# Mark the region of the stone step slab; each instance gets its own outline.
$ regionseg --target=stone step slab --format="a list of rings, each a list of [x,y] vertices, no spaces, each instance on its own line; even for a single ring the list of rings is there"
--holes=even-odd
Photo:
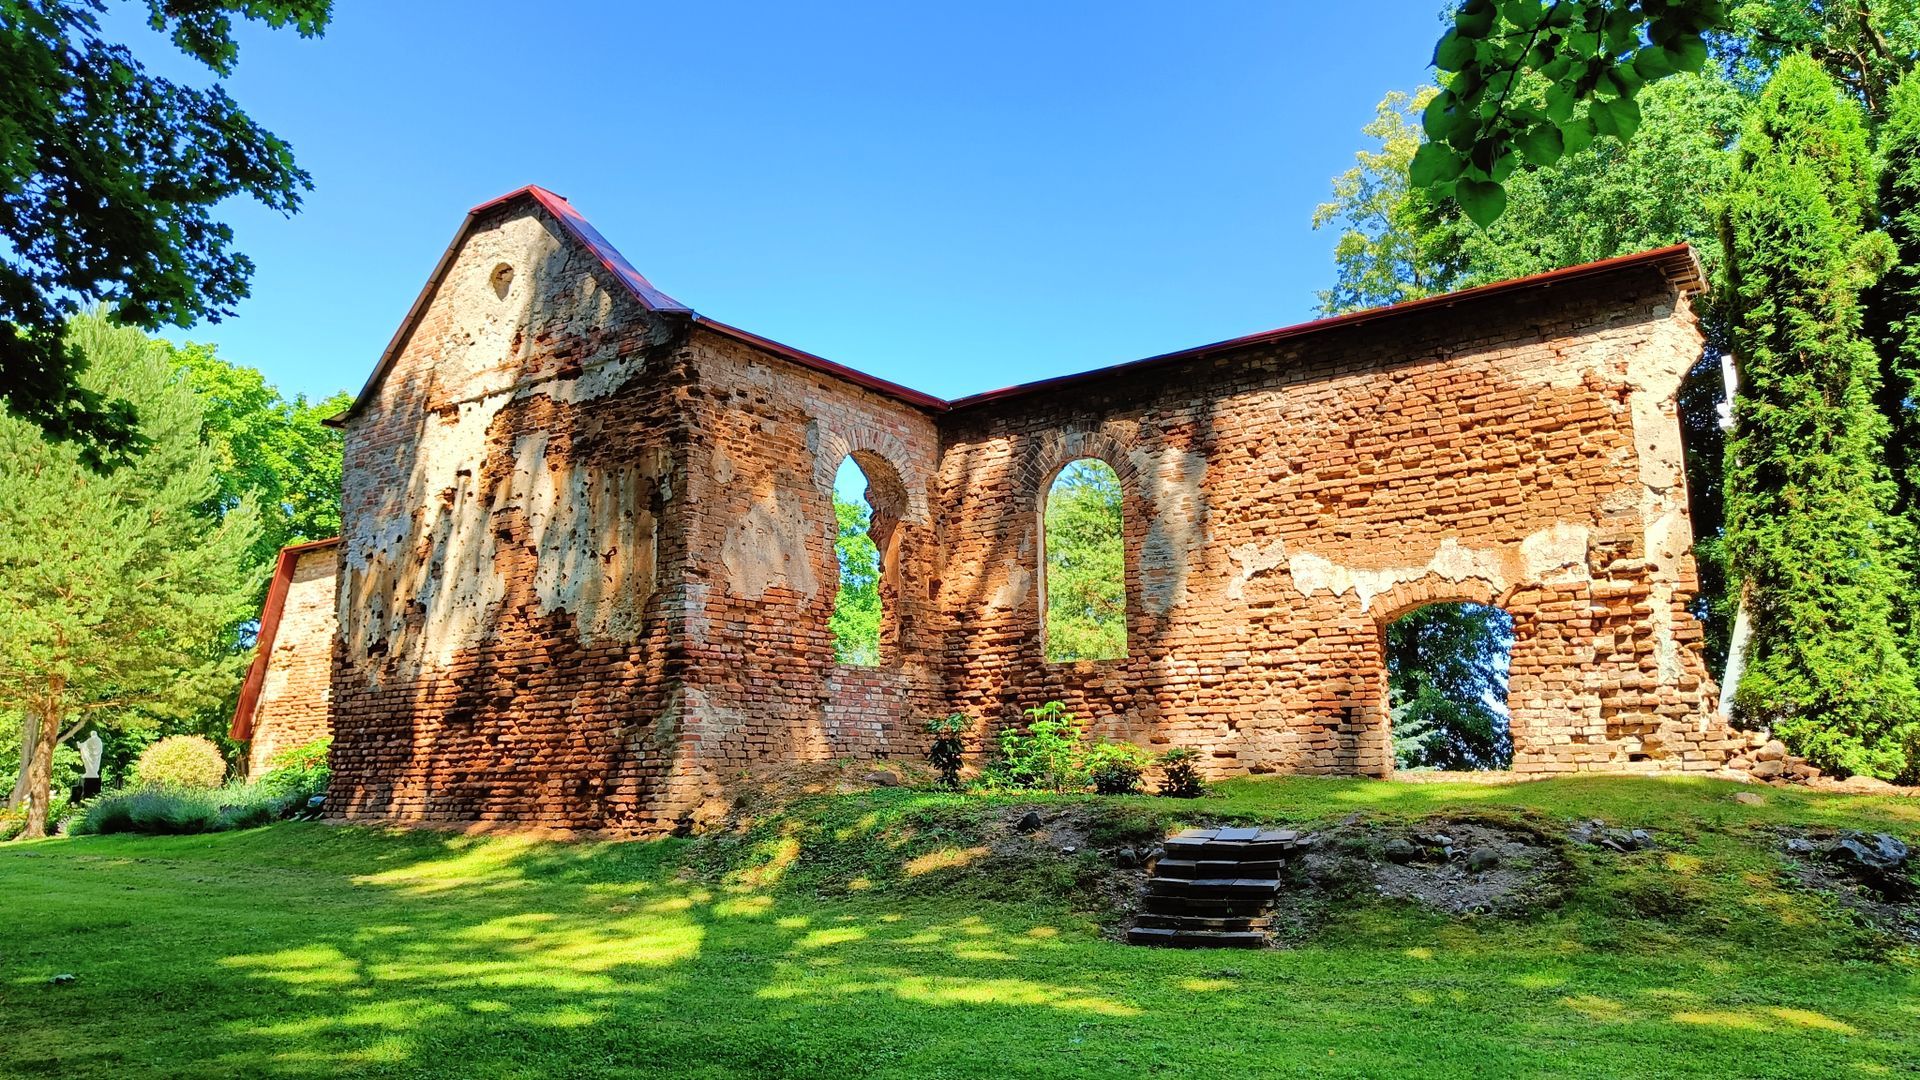
[[[1132,944],[1182,948],[1263,948],[1267,945],[1266,934],[1256,931],[1232,932],[1211,932],[1179,930],[1136,926],[1127,930],[1127,941]]]
[[[1239,917],[1254,916],[1266,913],[1272,907],[1267,900],[1258,898],[1233,900],[1227,899],[1148,894],[1142,899],[1143,911],[1150,914],[1165,915],[1186,915],[1216,917]]]
[[[1225,899],[1246,898],[1270,898],[1278,894],[1281,883],[1276,878],[1214,878],[1186,879],[1153,877],[1147,882],[1148,894]]]
[[[1191,829],[1183,831],[1165,842],[1166,858],[1178,860],[1215,860],[1232,861],[1280,859],[1303,850],[1311,844],[1295,830],[1263,830],[1251,828],[1229,828],[1225,829]]]
[[[1134,925],[1138,927],[1219,932],[1236,932],[1252,930],[1265,930],[1273,924],[1270,915],[1226,917],[1212,917],[1189,915],[1171,915],[1144,913],[1136,917]]]
[[[1187,879],[1243,878],[1255,877],[1260,878],[1278,877],[1282,863],[1278,860],[1263,860],[1241,861],[1209,859],[1195,860],[1164,858],[1155,863],[1154,874],[1161,877]]]

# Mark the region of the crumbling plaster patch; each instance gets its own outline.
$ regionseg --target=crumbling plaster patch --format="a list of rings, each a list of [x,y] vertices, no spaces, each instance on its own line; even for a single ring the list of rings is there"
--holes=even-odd
[[[620,318],[630,303],[600,281],[601,267],[538,214],[526,214],[471,233],[418,325],[455,328],[435,338],[421,333],[408,343],[400,363],[430,372],[428,402],[402,405],[421,410],[414,438],[396,443],[394,470],[347,470],[347,500],[377,508],[358,520],[344,547],[345,583],[338,604],[349,656],[359,661],[378,649],[414,668],[441,666],[489,636],[507,589],[496,563],[499,517],[516,511],[529,514],[530,542],[539,555],[535,589],[547,610],[573,612],[583,639],[634,636],[639,606],[653,587],[653,493],[668,471],[663,454],[610,477],[570,462],[548,467],[545,435],[516,441],[514,475],[504,484],[484,474],[495,422],[509,405],[538,395],[574,405],[609,396],[630,382],[646,365],[644,351],[621,353],[623,339],[602,329],[634,321]],[[592,575],[586,564],[617,545],[636,551],[638,560],[614,560]],[[536,350],[557,342],[586,343],[563,351],[569,363],[547,367]],[[503,297],[496,289],[496,267],[516,268]],[[396,471],[408,477],[401,486],[385,480]],[[383,485],[376,491],[355,490],[365,482]]]
[[[1285,540],[1275,539],[1264,546],[1248,543],[1239,545],[1229,550],[1229,559],[1238,565],[1238,570],[1229,576],[1226,591],[1227,600],[1245,600],[1245,586],[1253,580],[1285,565],[1287,561]]]
[[[1202,453],[1173,447],[1140,447],[1129,452],[1142,497],[1151,514],[1140,557],[1139,586],[1143,609],[1150,614],[1165,615],[1187,599],[1186,585],[1194,556],[1205,543],[1207,510],[1204,483],[1208,465]]]
[[[819,588],[806,547],[808,527],[801,499],[783,487],[758,496],[745,513],[728,528],[722,543],[720,559],[726,573],[728,594],[758,600],[776,583],[811,598]]]
[[[627,642],[637,639],[646,600],[654,591],[659,529],[653,500],[670,494],[664,489],[670,462],[665,447],[646,450],[639,465],[610,471],[547,454],[549,434],[542,432],[521,436],[514,445],[515,464],[510,505],[524,512],[527,547],[537,555],[534,587],[543,613],[573,613],[583,643],[604,639]]]
[[[1433,576],[1450,582],[1483,581],[1497,594],[1523,584],[1570,584],[1590,579],[1587,556],[1592,531],[1584,524],[1556,523],[1526,536],[1519,544],[1479,548],[1463,545],[1454,537],[1444,538],[1426,564],[1371,568],[1342,565],[1316,553],[1302,552],[1289,555],[1288,566],[1295,585],[1304,597],[1323,590],[1338,596],[1352,592],[1362,613],[1369,611],[1373,600],[1399,586]]]

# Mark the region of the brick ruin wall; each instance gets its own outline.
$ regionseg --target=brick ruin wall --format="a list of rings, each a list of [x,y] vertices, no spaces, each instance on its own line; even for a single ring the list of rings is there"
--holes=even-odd
[[[679,721],[689,756],[676,806],[718,798],[726,781],[751,765],[772,761],[816,761],[914,752],[925,717],[942,712],[942,636],[934,601],[940,582],[938,546],[928,492],[938,466],[938,433],[931,417],[920,410],[702,330],[693,336],[693,379],[685,409],[689,428],[686,665]],[[864,472],[881,562],[881,663],[871,667],[836,664],[830,622],[839,580],[833,493],[837,470],[850,455]]]
[[[252,777],[264,773],[275,754],[331,735],[330,717],[332,648],[336,627],[336,550],[331,545],[298,552],[252,717],[252,734],[247,747],[246,772]]]
[[[1010,722],[1022,706],[1057,698],[1109,737],[1202,750],[1212,772],[1389,773],[1392,753],[1386,709],[1384,630],[1399,615],[1436,600],[1498,604],[1515,618],[1510,691],[1516,771],[1539,774],[1594,770],[1713,770],[1744,743],[1718,719],[1687,600],[1695,587],[1675,393],[1702,345],[1693,317],[1659,274],[1607,281],[1605,289],[1573,284],[1226,353],[1173,370],[1153,369],[962,410],[948,417],[939,495],[947,553],[943,604],[952,615],[947,686],[955,709]],[[1041,655],[1041,502],[1054,475],[1077,457],[1104,459],[1122,478],[1129,651],[1125,660],[1053,664]]]
[[[498,822],[563,830],[658,831],[662,786],[678,752],[667,717],[676,709],[673,645],[685,597],[683,354],[594,257],[540,210],[504,208],[476,225],[430,297],[372,398],[347,426],[338,640],[333,667],[336,726],[330,812],[349,819]]]
[[[476,221],[348,430],[332,697],[336,729],[330,811],[343,819],[494,823],[630,835],[673,829],[719,798],[727,780],[754,763],[920,754],[925,719],[956,710],[1004,724],[1024,706],[1059,697],[1106,735],[1204,750],[1211,772],[1383,773],[1390,767],[1382,634],[1393,617],[1433,600],[1496,602],[1515,617],[1511,699],[1518,771],[1717,769],[1737,742],[1718,720],[1686,601],[1694,586],[1674,392],[1701,345],[1693,317],[1658,273],[1602,278],[1319,334],[935,415],[687,320],[648,312],[544,211],[518,203]],[[1130,655],[1121,661],[1051,665],[1040,653],[1040,500],[1059,467],[1088,455],[1114,464],[1124,486]],[[833,477],[850,454],[869,478],[885,610],[879,667],[835,664],[828,622],[835,590]]]

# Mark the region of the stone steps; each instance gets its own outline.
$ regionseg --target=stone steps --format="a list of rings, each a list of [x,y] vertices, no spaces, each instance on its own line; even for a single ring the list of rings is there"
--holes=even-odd
[[[1257,948],[1266,946],[1273,904],[1281,888],[1283,865],[1309,848],[1311,841],[1292,830],[1228,829],[1189,829],[1164,842],[1165,855],[1154,864],[1142,900],[1142,910],[1126,933],[1129,943],[1173,947]]]

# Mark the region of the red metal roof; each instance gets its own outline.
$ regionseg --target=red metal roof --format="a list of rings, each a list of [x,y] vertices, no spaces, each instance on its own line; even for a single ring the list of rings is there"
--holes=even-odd
[[[950,407],[946,400],[874,376],[712,319],[695,315],[696,323],[719,334],[758,348],[775,353],[793,362],[851,382],[874,391],[932,411],[943,411]]]
[[[275,569],[263,607],[253,660],[248,669],[230,727],[229,737],[237,742],[250,739],[253,729],[253,718],[299,555],[305,552],[338,544],[341,538],[335,537],[283,547],[278,554]]]
[[[975,394],[950,401],[894,383],[706,317],[655,288],[637,269],[563,198],[538,186],[528,185],[471,209],[351,407],[327,423],[341,425],[370,399],[478,216],[522,197],[535,201],[599,258],[603,265],[650,311],[688,318],[693,324],[807,367],[928,411],[943,412],[1062,388],[1109,376],[1207,358],[1226,351],[1342,329],[1603,274],[1642,268],[1658,269],[1678,290],[1697,291],[1705,285],[1702,270],[1690,246],[1683,244],[1603,260],[1427,298],[1308,322],[1124,363]]]

